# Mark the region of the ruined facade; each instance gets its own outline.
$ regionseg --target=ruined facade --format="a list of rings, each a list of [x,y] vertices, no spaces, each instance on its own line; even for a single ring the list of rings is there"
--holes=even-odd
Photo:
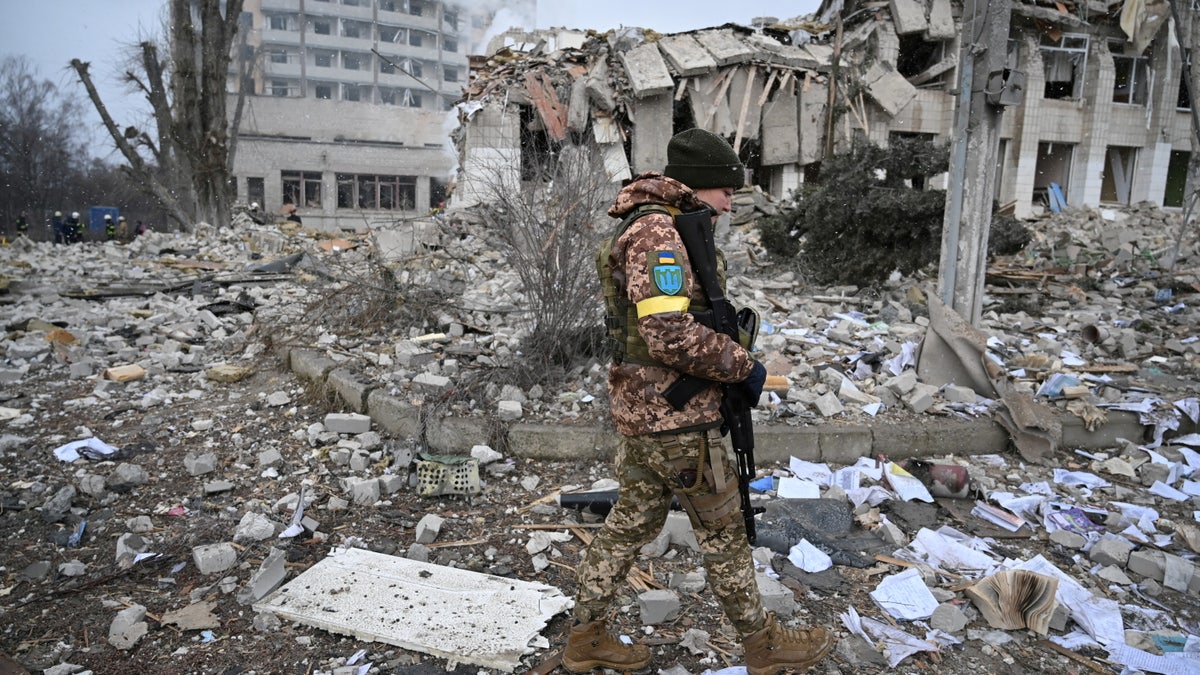
[[[951,0],[892,0],[888,2],[826,2],[815,15],[757,27],[725,26],[668,36],[637,30],[599,35],[559,31],[509,35],[474,61],[457,143],[462,167],[455,203],[468,205],[479,198],[472,177],[501,171],[520,172],[522,154],[564,143],[596,143],[606,151],[613,181],[664,167],[666,142],[673,133],[695,125],[725,136],[738,148],[755,184],[778,197],[786,197],[825,156],[862,136],[884,146],[893,134],[922,135],[946,142],[952,138],[962,32],[962,4]],[[1191,147],[1191,104],[1181,50],[1165,2],[1065,3],[1013,2],[1005,69],[981,92],[1003,111],[995,188],[995,200],[1022,218],[1065,205],[1128,204],[1147,201],[1170,207],[1182,206]],[[1186,25],[1192,6],[1180,3]]]
[[[351,228],[426,213],[443,200],[455,160],[446,143],[448,115],[468,78],[468,54],[492,23],[492,12],[473,8],[471,3],[424,0],[247,0],[240,29],[244,41],[236,47],[233,70],[250,58],[245,105],[238,132],[234,170],[238,199],[273,211],[288,197],[296,204],[305,224],[324,229]],[[240,79],[231,73],[229,90],[236,93]],[[233,93],[228,107],[232,115],[236,101]],[[510,4],[533,7],[533,0]]]
[[[1166,2],[1053,3],[1013,1],[1006,62],[1009,78],[997,73],[982,92],[1002,107],[995,200],[1022,218],[1065,205],[1133,204],[1144,200],[1168,207],[1182,206],[1191,141],[1191,104],[1181,50]],[[852,114],[839,120],[838,141],[860,133],[883,145],[891,134],[923,134],[949,140],[958,84],[957,64],[962,38],[960,6],[947,0],[893,0],[887,4],[827,2],[818,13],[822,18],[846,17],[843,39],[844,67],[858,78],[867,100],[845,101]],[[1178,3],[1183,19],[1184,46],[1191,44],[1186,32],[1191,3]],[[885,72],[891,88],[878,91],[870,73]]]

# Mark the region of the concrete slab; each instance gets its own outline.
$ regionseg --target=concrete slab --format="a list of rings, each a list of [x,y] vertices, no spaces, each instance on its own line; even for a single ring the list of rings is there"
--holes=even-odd
[[[631,88],[636,98],[672,93],[675,85],[671,74],[657,46],[653,43],[646,43],[620,54],[621,59],[629,78]]]
[[[736,36],[730,29],[700,31],[695,36],[698,42],[712,55],[718,66],[749,62],[754,58],[756,51]]]
[[[716,60],[692,35],[686,33],[667,36],[663,37],[658,43],[659,48],[666,60],[675,70],[680,77],[687,77],[704,74],[718,67]]]
[[[339,549],[255,605],[256,612],[271,612],[280,617],[361,640],[381,642],[447,659],[453,663],[464,663],[511,672],[520,665],[520,657],[535,650],[530,645],[553,616],[572,607],[573,600],[554,587],[389,556],[360,549]]]

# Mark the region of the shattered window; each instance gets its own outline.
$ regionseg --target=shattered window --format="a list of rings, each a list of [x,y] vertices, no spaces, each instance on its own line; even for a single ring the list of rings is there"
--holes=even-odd
[[[316,67],[332,67],[333,61],[335,54],[334,52],[318,52],[320,51],[314,53],[314,62]]]
[[[395,63],[389,59],[380,59],[379,64],[379,71],[384,74],[394,74],[396,71]]]
[[[342,64],[344,69],[351,70],[361,70],[363,58],[361,54],[348,52],[344,52],[342,58]]]
[[[289,30],[289,25],[288,16],[284,15],[267,15],[267,25],[270,30],[279,30],[284,31]]]
[[[343,84],[342,100],[347,101],[360,101],[362,98],[362,87],[350,84]]]
[[[458,69],[455,67],[445,66],[443,79],[447,82],[458,82]]]
[[[403,29],[399,27],[381,25],[379,28],[379,38],[380,42],[385,42],[397,44],[402,44],[404,41],[404,36]]]
[[[1166,207],[1180,208],[1184,205],[1186,192],[1188,165],[1190,158],[1190,153],[1185,151],[1172,151],[1170,155],[1162,205]]]
[[[313,20],[310,25],[313,33],[321,35],[332,35],[332,23],[328,20]]]
[[[287,97],[295,95],[292,82],[287,80],[272,80],[269,91],[271,96],[280,97]]]
[[[405,210],[412,209],[415,203],[416,187],[416,176],[396,176],[365,174],[337,174],[338,208],[351,208],[382,210]]]
[[[380,10],[394,12],[401,11],[401,7],[402,3],[397,0],[380,0],[379,6]]]
[[[357,38],[369,35],[369,30],[364,30],[364,24],[352,21],[342,21],[342,36],[346,37]]]
[[[288,62],[288,54],[287,50],[271,50],[269,53],[269,59],[271,63],[284,64]]]
[[[1100,199],[1102,203],[1130,204],[1131,184],[1136,170],[1137,148],[1131,147],[1109,146],[1106,151],[1104,170],[1102,174]]]
[[[422,108],[422,98],[419,93],[415,93],[409,89],[404,89],[402,99],[402,104],[407,107],[418,108]]]
[[[1089,36],[1081,34],[1061,34],[1056,38],[1043,34],[1039,48],[1042,55],[1045,77],[1044,99],[1081,99],[1087,58]]]
[[[326,83],[321,83],[317,84],[314,84],[314,98],[328,100],[332,98],[333,85]]]
[[[455,30],[458,30],[459,18],[458,10],[446,9],[444,13],[444,22]]]
[[[414,16],[422,16],[425,10],[425,3],[420,0],[410,0],[409,5],[409,13]]]
[[[930,84],[939,85],[944,84],[945,76],[951,69],[952,64],[946,63],[946,43],[942,41],[928,41],[922,38],[921,33],[900,36],[900,48],[895,69],[915,86]]]
[[[402,59],[399,66],[406,72],[415,77],[421,77],[423,73],[422,65],[420,61],[412,59]]]
[[[395,89],[381,87],[379,90],[380,103],[387,105],[395,105],[397,101],[397,95]]]
[[[256,203],[260,205],[265,204],[265,179],[262,177],[247,177],[246,181],[247,191],[247,201],[251,203]]]
[[[314,208],[321,206],[321,181],[322,177],[321,172],[281,171],[284,199],[290,198],[292,202],[299,206]]]
[[[1110,40],[1109,46],[1113,56],[1114,71],[1115,79],[1112,99],[1114,103],[1145,105],[1147,101],[1149,81],[1150,77],[1149,66],[1150,60],[1148,56],[1136,55],[1126,55],[1124,51],[1127,43],[1123,40]]]
[[[448,37],[443,37],[443,50],[449,52],[458,52],[458,46],[457,39]]]
[[[1192,63],[1190,49],[1183,49],[1183,65],[1181,72],[1176,107],[1182,109],[1191,109],[1191,104],[1190,89],[1188,79]]]

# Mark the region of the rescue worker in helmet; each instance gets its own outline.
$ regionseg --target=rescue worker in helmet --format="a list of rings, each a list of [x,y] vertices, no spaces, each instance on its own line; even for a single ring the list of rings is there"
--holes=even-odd
[[[125,216],[118,216],[117,233],[118,239],[122,242],[127,242],[129,239],[128,225]]]
[[[55,211],[52,218],[53,240],[55,244],[66,243],[65,227],[61,211]]]
[[[117,226],[111,214],[106,214],[104,217],[105,230],[106,240],[111,241],[116,237],[117,231]]]
[[[83,241],[83,234],[84,224],[80,219],[80,215],[78,211],[70,213],[71,215],[64,224],[66,243],[74,243]]]

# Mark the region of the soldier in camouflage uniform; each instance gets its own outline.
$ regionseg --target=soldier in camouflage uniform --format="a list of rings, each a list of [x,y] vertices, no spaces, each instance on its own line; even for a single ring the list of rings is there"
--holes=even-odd
[[[617,347],[609,373],[610,411],[621,440],[615,462],[621,495],[577,568],[576,621],[569,632],[562,664],[572,672],[586,672],[600,666],[624,671],[642,669],[651,661],[648,647],[624,644],[608,631],[606,612],[641,547],[660,533],[674,496],[679,498],[689,516],[703,555],[708,583],[743,642],[750,675],[772,675],[784,669],[805,669],[820,660],[832,647],[832,634],[821,628],[784,628],[762,606],[740,505],[736,473],[720,432],[722,387],[710,386],[677,410],[661,394],[683,373],[744,388],[751,401],[758,401],[767,372],[739,342],[696,321],[687,310],[707,306],[705,291],[694,275],[687,252],[674,225],[673,214],[709,209],[713,220],[731,209],[733,192],[744,184],[744,168],[726,140],[697,128],[677,134],[668,144],[668,165],[663,173],[645,172],[620,191],[608,214],[624,222],[597,262],[605,289],[609,327],[618,326]],[[723,257],[717,272],[724,283]]]

